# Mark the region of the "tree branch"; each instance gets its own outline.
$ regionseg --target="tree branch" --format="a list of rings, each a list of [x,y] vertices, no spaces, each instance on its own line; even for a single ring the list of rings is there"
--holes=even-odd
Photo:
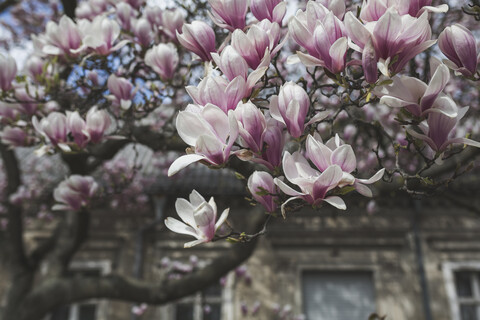
[[[2,13],[12,6],[16,5],[16,4],[20,3],[20,0],[6,0],[1,3],[0,4],[0,13]]]
[[[64,277],[47,281],[38,287],[25,299],[23,307],[17,318],[19,320],[28,320],[40,318],[56,307],[92,298],[105,298],[140,303],[157,304],[164,304],[192,294],[216,282],[223,276],[245,261],[253,252],[257,239],[247,243],[238,243],[232,246],[231,250],[214,259],[209,265],[178,280],[164,279],[160,283],[145,282],[132,278],[119,275],[113,275],[101,277],[77,277],[69,279]],[[253,211],[254,215],[249,221],[249,232],[254,232],[262,228],[265,218],[262,208]]]

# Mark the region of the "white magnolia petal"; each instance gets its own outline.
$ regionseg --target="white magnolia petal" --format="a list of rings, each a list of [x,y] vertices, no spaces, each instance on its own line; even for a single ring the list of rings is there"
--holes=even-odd
[[[206,158],[205,157],[201,155],[193,154],[188,154],[190,155],[185,155],[180,157],[174,161],[171,165],[168,170],[168,175],[169,177],[175,174],[182,169],[195,162],[196,162]]]
[[[383,177],[385,170],[385,168],[383,168],[378,171],[372,177],[368,179],[357,179],[357,181],[363,184],[370,184],[374,183],[378,181]]]
[[[191,226],[195,226],[195,221],[193,217],[193,214],[195,209],[190,202],[183,198],[178,198],[175,203],[175,208],[177,213],[182,220],[182,221]]]
[[[189,226],[182,222],[174,218],[170,217],[169,217],[163,222],[165,222],[165,226],[173,232],[183,234],[189,235],[193,236],[197,238],[199,237],[196,231],[190,226]]]
[[[218,220],[215,224],[215,231],[225,222],[228,217],[229,213],[229,208],[228,208],[224,210]]]
[[[338,209],[342,210],[346,210],[346,205],[342,198],[341,198],[337,196],[329,196],[322,200],[324,201]]]

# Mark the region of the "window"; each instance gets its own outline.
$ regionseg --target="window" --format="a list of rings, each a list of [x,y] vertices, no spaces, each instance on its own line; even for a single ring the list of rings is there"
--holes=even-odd
[[[446,283],[447,294],[449,298],[450,302],[452,317],[453,320],[480,320],[480,263],[472,262],[466,262],[464,263],[448,263],[444,264],[444,275]]]
[[[52,313],[48,319],[51,320],[100,320],[105,319],[106,305],[106,301],[90,300],[85,302],[60,307]],[[69,275],[74,276],[96,276],[108,274],[110,271],[110,261],[89,261],[87,262],[76,262],[72,263]]]
[[[303,303],[304,313],[308,320],[333,320],[368,319],[369,315],[375,312],[375,297],[371,272],[312,272],[303,272],[302,282],[303,292]]]
[[[220,320],[222,311],[222,288],[219,283],[194,295],[181,300],[175,304],[173,308],[174,313],[173,320]]]

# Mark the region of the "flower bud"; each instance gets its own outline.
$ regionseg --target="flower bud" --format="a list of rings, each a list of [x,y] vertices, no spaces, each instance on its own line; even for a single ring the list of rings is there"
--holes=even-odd
[[[190,24],[183,25],[182,30],[182,34],[177,33],[177,38],[180,43],[187,49],[193,52],[199,56],[203,61],[211,61],[211,52],[216,52],[215,47],[215,34],[213,30],[209,25],[202,21],[194,21]]]
[[[471,31],[459,24],[457,24],[448,27],[439,35],[438,42],[440,49],[454,65],[449,65],[453,69],[463,74],[464,76],[469,77],[473,76],[476,72],[477,68],[477,57],[478,53],[476,47],[476,41]]]
[[[278,206],[277,201],[278,201],[278,197],[271,195],[277,193],[277,189],[273,178],[269,173],[265,172],[255,171],[249,178],[247,184],[248,188],[251,193],[253,198],[258,202],[263,205],[265,209],[269,212],[274,212]]]

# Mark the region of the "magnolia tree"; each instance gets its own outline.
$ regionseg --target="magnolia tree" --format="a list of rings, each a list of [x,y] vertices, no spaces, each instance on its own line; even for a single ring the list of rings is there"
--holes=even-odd
[[[407,1],[366,0],[362,3],[339,0],[311,0],[304,3],[276,0],[229,0],[185,1],[162,7],[140,0],[90,0],[78,3],[62,1],[70,16],[62,15],[57,3],[41,4],[43,9],[33,13],[22,3],[10,11],[12,23],[4,22],[17,41],[27,32],[43,28],[30,36],[33,49],[21,68],[10,54],[0,54],[0,79],[1,151],[4,173],[2,188],[2,240],[9,254],[12,284],[2,319],[37,320],[59,306],[93,298],[110,298],[138,303],[161,304],[186,296],[220,279],[250,256],[257,238],[265,233],[272,218],[287,219],[292,212],[306,206],[321,210],[324,205],[346,210],[344,199],[351,192],[372,198],[372,185],[381,180],[391,183],[382,188],[399,188],[415,196],[431,194],[471,168],[480,143],[468,136],[478,134],[477,53],[476,41],[472,32],[480,7],[457,8],[427,0]],[[217,208],[214,198],[207,199],[194,189],[188,199],[178,198],[175,205],[179,219],[167,218],[164,225],[171,231],[192,236],[185,248],[213,241],[227,240],[234,243],[227,254],[183,275],[148,284],[119,274],[87,278],[67,276],[70,260],[88,237],[90,211],[108,199],[112,211],[123,201],[131,201],[129,209],[146,202],[144,191],[153,180],[114,156],[131,143],[151,148],[155,160],[173,179],[194,162],[215,169],[234,170],[251,193],[250,201],[256,205],[255,217],[236,225],[229,222],[229,208]],[[59,221],[50,238],[26,250],[23,231],[27,219],[52,219]],[[44,261],[51,266],[43,281],[34,281]],[[187,149],[185,153],[171,160],[164,151]],[[45,158],[64,163],[64,167],[53,165]],[[30,25],[13,24],[20,19]]]

